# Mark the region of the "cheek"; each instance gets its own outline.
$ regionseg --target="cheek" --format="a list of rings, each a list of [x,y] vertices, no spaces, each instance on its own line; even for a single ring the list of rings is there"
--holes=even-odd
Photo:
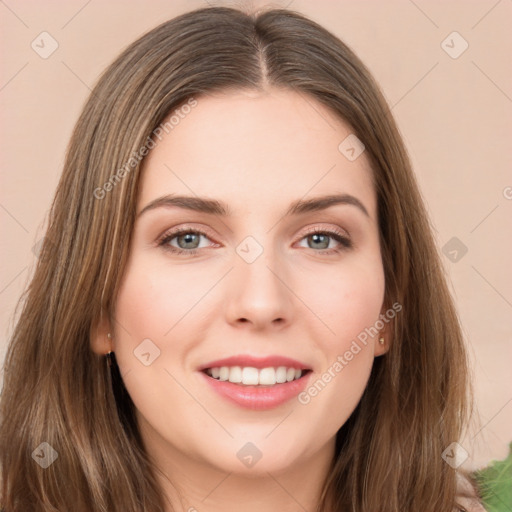
[[[150,424],[172,425],[175,430],[180,424],[163,404],[170,400],[179,410],[194,410],[194,402],[187,394],[182,392],[173,377],[180,379],[175,370],[183,364],[184,353],[187,348],[186,343],[172,343],[173,339],[187,340],[187,335],[181,330],[187,322],[179,322],[191,308],[196,295],[184,273],[157,265],[147,263],[142,256],[137,255],[130,260],[118,294],[116,306],[116,325],[115,348],[116,358],[126,388],[135,405],[139,417]]]
[[[353,339],[370,327],[378,320],[384,297],[384,271],[377,253],[369,253],[366,258],[357,257],[349,258],[338,266],[328,266],[318,269],[314,273],[310,271],[304,273],[304,277],[301,281],[301,296],[307,306],[315,315],[320,322],[313,322],[327,333],[321,338],[325,343],[324,350],[332,356],[333,351],[337,352],[346,350]]]
[[[197,322],[193,321],[202,300],[215,283],[215,276],[213,272],[206,273],[189,267],[168,264],[164,261],[150,260],[140,253],[134,255],[129,262],[117,297],[115,346],[116,358],[127,388],[138,408],[143,410],[148,404],[151,397],[156,398],[158,390],[173,390],[177,387],[170,374],[180,379],[185,365],[186,355],[193,345],[193,341],[197,336]]]
[[[166,365],[166,358],[170,355],[165,342],[171,337],[165,335],[174,325],[179,312],[174,310],[180,307],[181,301],[175,301],[175,287],[179,289],[179,283],[173,282],[173,289],[168,288],[169,280],[165,273],[158,272],[146,265],[143,258],[135,257],[129,261],[118,295],[116,306],[115,352],[121,375],[126,376],[125,384],[135,402],[139,391],[146,393],[148,389],[158,389],[158,374],[162,379],[162,372]],[[179,356],[174,350],[174,357]]]
[[[298,401],[314,410],[325,411],[317,415],[328,418],[325,426],[335,432],[347,419],[356,407],[367,384],[374,359],[373,344],[377,342],[378,330],[375,326],[381,312],[384,295],[384,273],[378,251],[368,251],[367,257],[349,258],[341,265],[335,269],[327,268],[304,280],[303,296],[307,298],[308,305],[320,320],[309,324],[309,338],[317,341],[317,348],[322,355],[323,366]]]
[[[124,336],[128,331],[133,342],[140,342],[142,338],[153,337],[158,340],[166,340],[172,338],[169,334],[201,298],[212,285],[213,281],[211,277],[204,279],[198,274],[179,266],[174,267],[153,261],[149,262],[142,257],[137,257],[130,262],[117,298],[117,320],[125,327],[125,331],[120,334]]]

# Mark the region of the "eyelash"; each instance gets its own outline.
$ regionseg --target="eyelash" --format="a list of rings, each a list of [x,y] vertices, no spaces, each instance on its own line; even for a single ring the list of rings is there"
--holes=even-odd
[[[168,244],[170,241],[180,235],[185,234],[198,234],[209,238],[209,234],[199,229],[181,228],[169,233],[164,234],[158,243],[158,246],[174,254],[179,255],[185,254],[188,256],[193,257],[197,255],[201,249],[191,249],[187,250],[174,247]],[[337,231],[332,231],[319,228],[314,229],[302,236],[301,240],[315,234],[322,234],[327,235],[335,240],[340,244],[337,248],[331,249],[326,249],[318,251],[314,251],[321,255],[328,255],[341,253],[341,252],[352,248],[353,244],[351,240]]]

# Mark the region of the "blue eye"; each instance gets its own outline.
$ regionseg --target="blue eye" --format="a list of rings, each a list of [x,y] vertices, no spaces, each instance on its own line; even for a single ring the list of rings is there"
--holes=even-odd
[[[164,238],[160,241],[159,246],[163,246],[164,249],[176,254],[180,254],[195,255],[199,252],[197,247],[194,246],[197,242],[199,245],[201,236],[207,237],[207,234],[201,231],[186,229],[180,229],[164,236]],[[188,247],[184,249],[171,245],[170,242],[175,239],[185,242],[184,243],[195,247]]]
[[[186,255],[192,257],[198,255],[201,248],[199,247],[201,236],[208,239],[208,234],[200,230],[195,230],[184,228],[165,234],[157,245],[174,254],[181,255]],[[316,247],[323,250],[313,251],[322,254],[337,254],[354,246],[350,239],[339,232],[319,229],[317,228],[306,234],[299,240],[311,239],[313,244],[325,245],[327,241],[327,247]],[[182,248],[171,245],[171,242],[177,238],[177,244],[182,244],[189,247]],[[339,246],[332,248],[328,248],[330,243],[329,239],[335,240]],[[316,249],[310,246],[311,249]]]
[[[313,244],[325,244],[327,241],[327,247],[319,247],[323,251],[315,251],[321,254],[334,254],[339,253],[344,250],[352,248],[352,243],[350,239],[338,232],[319,229],[315,229],[314,231],[304,236],[301,240],[310,238]],[[329,249],[329,239],[334,239],[339,244],[337,247]]]

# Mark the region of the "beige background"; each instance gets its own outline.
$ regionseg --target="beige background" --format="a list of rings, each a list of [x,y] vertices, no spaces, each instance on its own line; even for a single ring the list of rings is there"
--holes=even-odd
[[[510,142],[512,131],[511,35],[512,1],[443,1],[409,0],[379,1],[325,1],[283,0],[270,4],[301,11],[339,36],[355,50],[377,78],[400,126],[436,230],[440,250],[455,236],[467,247],[467,253],[454,262],[453,246],[447,245],[443,258],[471,350],[479,419],[461,445],[469,452],[465,467],[476,467],[505,456],[512,434],[511,340],[512,336],[512,239],[511,235],[512,183]],[[0,214],[2,263],[0,277],[0,361],[3,356],[15,320],[14,307],[31,274],[36,257],[32,248],[42,238],[47,213],[61,172],[66,144],[81,108],[99,74],[126,45],[156,25],[180,13],[207,5],[238,5],[234,2],[178,1],[112,1],[88,0],[47,1],[0,0],[1,68],[0,82],[1,128],[1,173]],[[58,49],[45,60],[31,48],[31,43],[50,49],[49,36],[39,36],[45,30],[58,42]],[[463,49],[466,40],[469,46],[457,59],[450,56]],[[449,36],[455,30],[463,37]]]

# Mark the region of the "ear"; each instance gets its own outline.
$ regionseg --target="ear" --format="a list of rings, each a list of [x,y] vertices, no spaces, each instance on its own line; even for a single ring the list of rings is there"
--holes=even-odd
[[[99,321],[91,326],[90,335],[90,340],[91,348],[97,355],[104,355],[113,350],[113,340],[108,336],[111,332],[111,326],[107,315],[102,311]]]
[[[379,334],[375,337],[374,350],[374,356],[376,357],[381,356],[387,353],[390,347],[391,342],[393,337],[393,325],[392,321],[387,317],[386,312],[391,308],[384,306],[379,317],[383,319],[382,322],[384,326],[379,332]],[[383,343],[381,343],[380,339],[384,339]]]

